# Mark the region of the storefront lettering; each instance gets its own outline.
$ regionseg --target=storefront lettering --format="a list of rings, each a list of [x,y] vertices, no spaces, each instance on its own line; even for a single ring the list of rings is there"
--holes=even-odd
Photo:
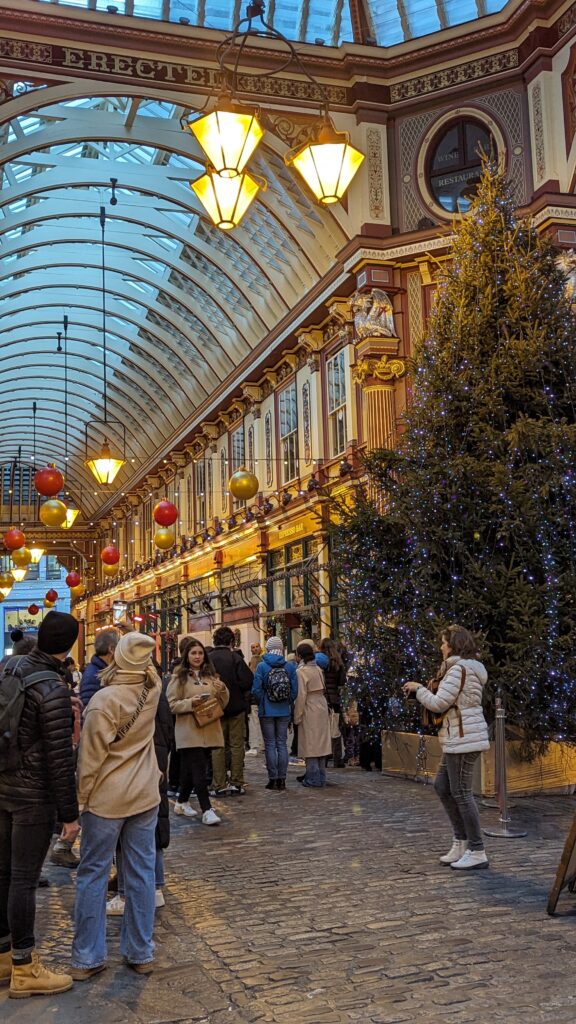
[[[192,67],[184,64],[172,64],[167,62],[130,56],[97,52],[79,48],[63,47],[61,65],[65,68],[123,76],[192,85],[196,84],[209,86],[218,85],[219,73],[212,69]],[[58,63],[58,47],[55,50],[53,63]]]

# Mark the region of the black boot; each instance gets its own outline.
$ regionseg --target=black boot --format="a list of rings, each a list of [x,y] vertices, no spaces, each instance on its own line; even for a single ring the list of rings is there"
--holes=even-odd
[[[280,791],[285,791],[286,789],[286,780],[284,779],[280,779],[280,778],[276,780],[276,788]]]
[[[266,783],[265,789],[269,790],[273,790],[277,788],[277,780],[275,779],[270,779],[267,784]]]

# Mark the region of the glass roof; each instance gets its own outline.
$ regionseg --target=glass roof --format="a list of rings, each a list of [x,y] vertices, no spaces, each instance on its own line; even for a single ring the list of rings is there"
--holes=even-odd
[[[507,0],[358,0],[362,4],[369,31],[367,40],[386,47],[499,12],[506,6]],[[37,0],[107,12],[113,17],[128,15],[178,22],[229,32],[243,13],[244,5],[235,0],[129,0]],[[349,0],[269,0],[266,18],[276,29],[292,40],[336,46],[354,40]]]

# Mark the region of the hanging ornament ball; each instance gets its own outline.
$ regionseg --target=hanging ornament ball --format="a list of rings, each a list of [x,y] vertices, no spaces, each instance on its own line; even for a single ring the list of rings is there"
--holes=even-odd
[[[115,545],[111,544],[101,550],[101,561],[107,565],[116,565],[120,560],[120,553],[118,549]]]
[[[78,586],[81,582],[81,577],[78,572],[73,570],[74,571],[69,572],[65,579],[66,585],[72,588]]]
[[[229,481],[229,489],[234,498],[238,500],[250,500],[257,494],[260,485],[257,477],[243,467],[232,475]]]
[[[4,544],[7,549],[11,551],[23,547],[25,543],[25,536],[23,532],[15,527],[11,527],[4,535]]]
[[[163,527],[168,527],[174,524],[178,518],[178,509],[173,503],[167,500],[162,500],[155,505],[153,511],[153,516],[156,523]]]
[[[13,575],[9,572],[2,572],[0,575],[0,588],[11,588],[14,584],[15,581]]]
[[[176,541],[175,531],[170,528],[161,527],[155,531],[154,538],[154,543],[160,550],[168,550],[174,546]]]
[[[47,497],[52,497],[58,494],[64,488],[64,476],[53,464],[49,464],[48,466],[37,471],[34,477],[34,484],[38,493]]]
[[[46,592],[45,599],[54,604],[58,599],[58,593],[52,588]]]
[[[480,539],[480,533],[477,531],[475,531],[473,535],[475,541]]]
[[[38,605],[34,604],[30,604],[27,609],[28,613],[32,616],[36,616],[39,612],[40,610]]]
[[[119,563],[109,563],[103,562],[102,565],[103,574],[106,576],[114,576],[118,571],[119,567]]]
[[[86,588],[83,583],[79,583],[79,584],[70,588],[70,593],[73,598],[79,598],[83,596],[86,592]]]
[[[55,604],[55,602],[51,602],[46,597],[43,602],[43,604],[44,608],[49,609],[50,609],[54,608]]]
[[[31,563],[31,551],[25,546],[24,546],[12,551],[12,560],[16,568],[25,568]]]
[[[39,516],[44,525],[54,527],[59,527],[65,522],[67,509],[65,503],[55,498],[51,498],[44,502],[40,508]]]

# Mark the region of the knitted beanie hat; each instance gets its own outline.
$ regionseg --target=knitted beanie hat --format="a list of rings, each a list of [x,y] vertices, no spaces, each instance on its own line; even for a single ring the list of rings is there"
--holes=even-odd
[[[151,663],[151,657],[156,645],[155,639],[143,633],[132,631],[121,637],[114,651],[114,660],[117,666],[124,671],[134,673],[143,673]]]
[[[79,621],[70,614],[56,611],[49,611],[44,618],[39,628],[38,632],[37,647],[46,654],[66,654],[74,644],[78,636],[79,630]]]
[[[274,653],[282,655],[284,654],[284,646],[281,637],[273,636],[268,638],[266,642],[266,651],[270,653]]]

